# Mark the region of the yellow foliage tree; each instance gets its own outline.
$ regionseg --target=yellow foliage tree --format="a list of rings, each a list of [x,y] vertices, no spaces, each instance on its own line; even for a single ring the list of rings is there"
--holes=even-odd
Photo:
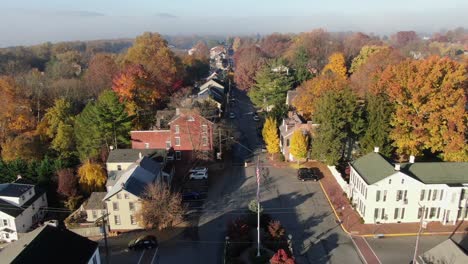
[[[78,170],[79,180],[80,185],[85,191],[90,192],[102,190],[105,184],[107,179],[106,174],[104,170],[100,164],[93,163],[88,160],[80,166]]]
[[[308,143],[308,137],[299,129],[293,133],[293,134],[291,138],[290,152],[294,157],[298,162],[300,160],[298,159],[303,159],[307,157]]]
[[[280,150],[279,145],[279,140],[277,124],[276,120],[271,117],[268,117],[265,122],[262,132],[262,135],[265,142],[268,153],[273,154],[279,153]]]
[[[324,74],[328,74],[326,73],[331,72],[343,78],[347,78],[347,70],[345,64],[345,59],[344,54],[336,52],[338,53],[333,53],[328,59],[328,64],[323,68],[322,73]]]

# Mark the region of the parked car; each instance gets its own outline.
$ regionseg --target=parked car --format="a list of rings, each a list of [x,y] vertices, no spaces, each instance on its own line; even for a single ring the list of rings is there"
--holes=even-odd
[[[258,115],[256,114],[253,115],[253,120],[255,121],[259,121],[260,119]]]
[[[231,119],[232,119],[236,118],[236,114],[234,112],[230,112],[229,117]]]
[[[128,249],[132,250],[147,249],[154,248],[158,247],[158,242],[155,236],[149,235],[145,235],[132,240],[128,243]]]
[[[297,174],[297,178],[302,181],[310,181],[308,180],[318,181],[318,177],[317,174],[313,168],[299,168]]]
[[[193,168],[189,171],[190,173],[199,172],[207,173],[208,172],[208,168],[204,167],[196,167],[194,168]]]
[[[193,172],[195,173],[191,173],[189,177],[190,180],[195,179],[197,180],[202,179],[208,179],[208,174],[205,172]]]

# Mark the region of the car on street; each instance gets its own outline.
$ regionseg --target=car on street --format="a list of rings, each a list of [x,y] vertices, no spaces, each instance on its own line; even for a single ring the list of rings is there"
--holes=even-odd
[[[147,249],[154,248],[158,247],[158,242],[155,236],[149,235],[144,235],[146,236],[141,236],[135,239],[131,240],[128,244],[128,249],[132,250]]]
[[[193,168],[189,171],[190,173],[199,172],[207,173],[208,172],[208,168],[204,167],[196,167],[194,168]]]
[[[236,117],[236,116],[234,112],[230,112],[229,117],[231,119],[237,118]]]
[[[208,179],[208,174],[205,172],[194,172],[190,174],[189,179],[192,180],[194,179],[195,180]]]
[[[256,114],[253,115],[253,120],[255,121],[259,121],[260,119],[258,115]]]
[[[301,181],[307,181],[311,180],[314,181],[318,181],[318,176],[316,172],[313,168],[299,168],[297,174],[297,178]]]

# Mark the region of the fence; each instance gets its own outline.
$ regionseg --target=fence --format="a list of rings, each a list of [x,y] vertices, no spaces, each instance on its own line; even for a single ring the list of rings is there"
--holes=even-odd
[[[344,192],[348,195],[349,198],[350,194],[350,188],[348,183],[342,178],[341,174],[337,171],[335,166],[327,166],[329,169],[332,175],[333,175],[337,182],[339,184],[343,191]]]

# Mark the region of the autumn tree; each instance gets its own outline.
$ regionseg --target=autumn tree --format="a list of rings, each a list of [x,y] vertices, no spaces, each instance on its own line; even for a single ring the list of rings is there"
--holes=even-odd
[[[45,133],[51,140],[51,148],[58,152],[61,156],[65,157],[69,157],[73,153],[75,144],[74,143],[73,115],[71,103],[64,99],[57,99],[52,107],[48,108],[42,122],[39,126],[45,126]]]
[[[98,53],[93,56],[90,61],[88,68],[85,73],[84,77],[85,83],[92,95],[97,96],[104,90],[112,87],[112,82],[113,78],[118,72],[118,67],[113,56],[109,54],[102,53]]]
[[[242,41],[240,37],[235,37],[233,41],[232,47],[235,53],[236,52],[237,52],[240,47],[241,47],[242,43]]]
[[[145,190],[142,196],[141,206],[136,215],[138,222],[144,227],[150,229],[156,228],[159,230],[176,225],[183,219],[185,209],[182,205],[182,199],[180,194],[171,192],[170,188],[166,184],[157,182],[158,183],[152,183],[146,186]]]
[[[291,36],[283,34],[275,33],[274,33],[267,36],[261,40],[260,45],[260,46],[262,50],[268,57],[273,58],[278,58],[282,56],[287,50],[292,43],[292,41]]]
[[[8,161],[12,161],[18,159],[22,159],[28,161],[38,160],[42,158],[42,146],[39,138],[31,133],[23,133],[16,136],[7,137],[5,141],[1,143],[1,156],[3,160]]]
[[[454,161],[468,160],[466,149],[467,119],[465,91],[463,85],[467,78],[467,74],[464,66],[447,58],[440,58],[435,56],[422,60],[407,60],[399,64],[390,66],[384,71],[379,84],[385,88],[390,100],[395,106],[395,112],[391,119],[392,130],[390,134],[398,153],[404,158],[410,155],[421,155],[424,150],[429,150],[433,153],[442,152],[445,160]]]
[[[66,169],[61,169],[56,172],[58,184],[57,191],[60,194],[66,197],[71,197],[76,196],[78,192],[77,187],[78,179],[75,175],[73,169],[69,168],[64,168]]]
[[[207,61],[209,58],[209,53],[210,51],[207,45],[204,41],[200,40],[193,46],[194,52],[192,56],[197,59],[203,61]]]
[[[293,134],[291,138],[290,148],[290,152],[299,163],[300,158],[301,159],[305,159],[307,157],[308,149],[308,137],[299,129],[293,133]]]
[[[393,43],[396,47],[402,47],[407,45],[411,43],[412,42],[418,41],[419,39],[415,31],[400,31],[391,36],[391,39]]]
[[[244,90],[249,90],[255,83],[255,77],[257,73],[266,63],[266,58],[265,54],[261,50],[261,49],[254,45],[248,45],[250,46],[243,47],[235,53],[234,58],[236,65],[234,75],[234,79],[236,84],[239,89]]]
[[[265,123],[262,131],[262,135],[265,142],[268,153],[273,154],[279,153],[280,151],[279,143],[278,128],[276,121],[273,118],[269,117],[265,120]]]
[[[361,117],[355,95],[348,88],[340,91],[328,91],[315,102],[315,110],[314,117],[316,122],[320,124],[317,129],[312,148],[312,155],[318,160],[322,160],[331,165],[336,165],[339,160],[343,157],[347,157],[351,151],[354,142],[349,140],[356,137],[361,127],[355,127],[362,122]]]
[[[157,33],[146,32],[142,35],[137,37],[132,47],[129,48],[124,58],[125,64],[141,64],[149,74],[150,79],[152,79],[156,89],[162,91],[172,93],[171,89],[173,85],[178,80],[182,80],[181,76],[183,75],[180,62],[169,47],[167,41],[162,36]]]
[[[94,163],[88,160],[83,163],[78,169],[79,183],[82,189],[89,193],[94,191],[98,191],[103,190],[107,179],[106,173],[102,166],[98,163]]]
[[[285,237],[285,230],[283,226],[281,225],[280,221],[269,221],[267,229],[268,229],[268,233],[271,238],[275,240],[279,240]]]
[[[328,59],[328,64],[323,68],[322,73],[323,74],[327,74],[332,73],[338,76],[343,78],[347,78],[347,71],[345,63],[345,58],[343,54],[341,53],[333,53]]]
[[[271,64],[267,64],[255,75],[255,83],[251,89],[249,90],[248,95],[252,101],[257,107],[261,107],[263,109],[268,110],[270,106],[274,106],[284,104],[286,98],[286,94],[288,90],[290,90],[292,83],[292,78],[285,73],[277,72],[273,72]]]
[[[296,97],[293,103],[294,107],[300,112],[307,117],[311,117],[315,111],[315,103],[325,92],[330,91],[340,91],[346,88],[348,84],[345,78],[329,73],[327,74],[323,74],[304,83],[296,89],[299,96]]]
[[[293,257],[290,257],[284,249],[279,249],[273,256],[270,260],[270,264],[295,264],[295,261]]]
[[[356,57],[360,52],[364,46],[375,45],[381,45],[381,41],[376,37],[370,36],[365,34],[361,32],[357,32],[352,34],[345,37],[343,41],[344,50],[344,54],[346,59],[347,65],[350,65],[347,63],[350,63],[352,59]]]
[[[362,48],[357,56],[356,55],[352,61],[352,63],[349,72],[351,73],[356,72],[361,65],[365,64],[368,58],[372,55],[384,49],[388,49],[388,47],[371,45],[372,46],[366,46],[362,47]]]

